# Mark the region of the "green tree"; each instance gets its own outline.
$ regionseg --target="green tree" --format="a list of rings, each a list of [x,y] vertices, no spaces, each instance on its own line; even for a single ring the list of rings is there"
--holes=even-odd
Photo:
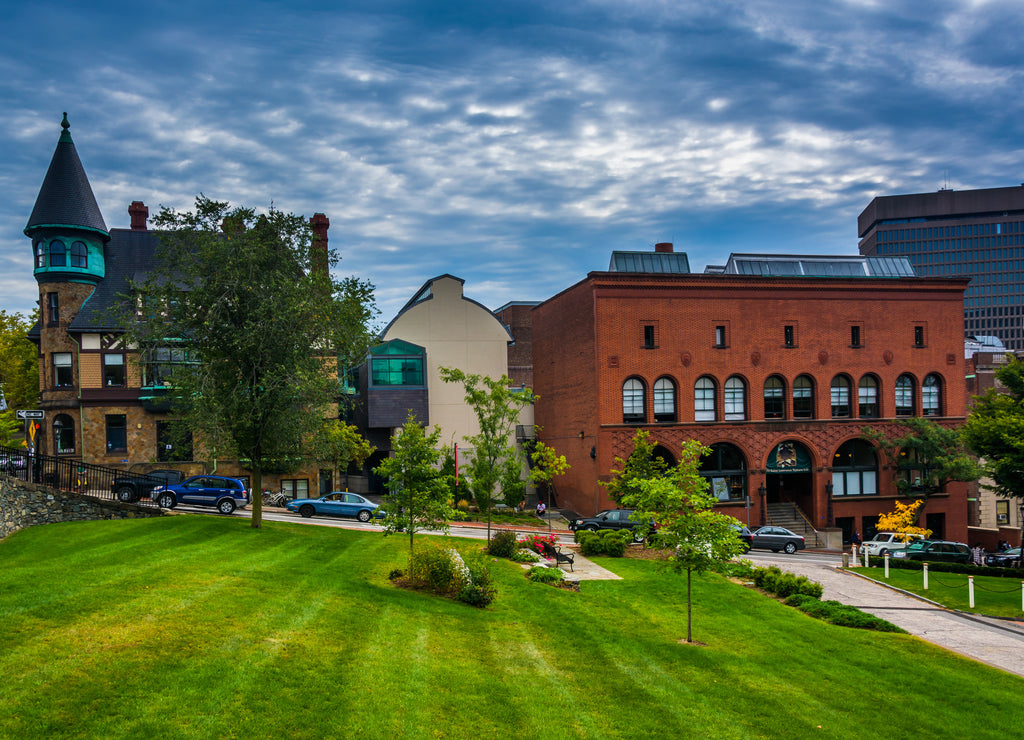
[[[470,488],[479,507],[487,513],[487,537],[489,542],[491,529],[491,510],[495,489],[500,482],[511,492],[512,500],[511,506],[518,504],[522,494],[522,468],[524,460],[515,443],[514,431],[520,417],[521,409],[533,403],[536,398],[530,389],[513,389],[511,379],[504,375],[498,379],[476,374],[469,374],[459,369],[440,368],[440,376],[444,382],[460,383],[464,386],[466,403],[473,409],[478,422],[479,433],[463,437],[472,447],[466,466]]]
[[[924,418],[907,418],[895,422],[903,433],[891,438],[879,430],[864,427],[862,434],[877,444],[897,468],[897,488],[904,496],[926,500],[933,494],[943,491],[948,483],[955,481],[967,482],[977,480],[982,472],[975,457],[969,453],[963,441],[959,430],[949,429]]]
[[[162,209],[153,222],[161,230],[157,266],[143,283],[132,286],[136,293],[129,304],[135,311],[126,340],[140,348],[142,363],[153,352],[172,347],[189,360],[170,377],[170,400],[178,425],[198,432],[203,446],[221,456],[234,456],[251,464],[253,490],[262,491],[262,472],[299,462],[304,440],[324,423],[326,411],[338,399],[337,367],[366,351],[367,325],[375,311],[372,301],[373,285],[351,278],[336,283],[329,274],[338,257],[315,246],[307,219],[271,208],[264,214],[198,196],[193,211]],[[261,496],[255,495],[252,504],[252,527],[262,525]]]
[[[982,458],[983,473],[992,481],[986,487],[1007,498],[1024,498],[1024,362],[1010,356],[1008,363],[997,370],[995,375],[999,385],[978,398],[961,432],[966,445]],[[1021,537],[1024,544],[1024,517],[1021,523]]]
[[[437,426],[428,434],[410,410],[406,423],[392,437],[392,454],[375,469],[376,473],[385,478],[390,492],[384,499],[381,509],[385,516],[382,522],[385,535],[403,531],[408,532],[411,558],[414,548],[414,533],[424,529],[438,529],[448,534],[448,521],[453,517],[449,478],[440,467],[442,454],[438,447],[441,431]]]
[[[542,441],[537,441],[530,451],[530,459],[531,465],[529,473],[530,482],[540,490],[547,488],[554,489],[554,477],[565,474],[571,467],[564,455],[559,455],[553,447],[547,445]],[[551,529],[551,522],[548,518],[548,528]],[[550,504],[550,494],[546,503]]]
[[[348,486],[348,470],[351,464],[361,465],[377,449],[360,435],[357,428],[339,419],[332,419],[320,427],[312,441],[313,456],[321,466],[329,466],[332,471],[344,470],[346,491]]]
[[[612,480],[607,482],[601,482],[607,489],[610,496],[617,504],[621,503],[622,496],[630,490],[631,482],[635,480],[653,479],[664,476],[669,467],[663,457],[654,455],[655,443],[651,441],[649,432],[645,430],[638,430],[634,436],[633,442],[634,446],[633,450],[626,460],[616,457],[615,464],[620,467],[611,469]]]
[[[7,419],[4,406],[9,410],[9,419],[0,429],[0,443],[14,441],[12,437],[22,438],[23,422],[17,420],[14,413],[18,409],[35,409],[39,400],[38,348],[25,337],[35,322],[35,318],[0,310],[0,402],[0,418]]]
[[[737,521],[732,517],[711,510],[717,502],[710,492],[708,480],[700,475],[700,458],[711,450],[694,439],[683,442],[679,463],[663,475],[651,478],[635,478],[629,481],[621,496],[621,505],[635,509],[631,519],[645,528],[650,545],[667,550],[670,554],[665,566],[675,573],[687,572],[687,643],[692,642],[692,572],[700,573],[743,552],[743,547],[735,528]]]

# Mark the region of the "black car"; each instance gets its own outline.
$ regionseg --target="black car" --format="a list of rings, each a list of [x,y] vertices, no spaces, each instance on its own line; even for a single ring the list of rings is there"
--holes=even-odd
[[[805,549],[805,538],[785,528],[776,526],[763,526],[752,533],[751,547],[758,549],[767,549],[777,553],[783,551],[788,554],[792,554],[799,550]]]
[[[154,488],[177,484],[184,480],[185,476],[182,472],[175,470],[155,470],[147,473],[141,473],[120,475],[114,479],[111,485],[111,490],[120,501],[126,503],[136,501],[142,498],[150,498]]]
[[[569,528],[574,531],[583,530],[588,531],[629,529],[627,530],[637,530],[638,524],[628,518],[634,513],[632,509],[614,509],[601,511],[591,517],[573,519],[569,521]],[[644,538],[643,534],[634,531],[633,542],[642,542]]]
[[[1002,567],[1018,567],[1021,556],[1021,549],[1020,547],[1004,551],[989,553],[985,556],[984,560],[985,566]]]
[[[921,540],[910,543],[905,550],[893,553],[894,558],[903,558],[910,560],[942,562],[967,563],[972,561],[972,553],[966,544],[953,542],[933,540]]]

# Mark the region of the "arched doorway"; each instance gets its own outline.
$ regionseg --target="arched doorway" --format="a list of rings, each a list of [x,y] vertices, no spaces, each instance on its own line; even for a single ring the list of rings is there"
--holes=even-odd
[[[785,440],[774,446],[768,457],[766,466],[765,503],[770,506],[774,504],[794,504],[807,518],[812,518],[813,510],[813,497],[812,456],[810,452],[802,443],[792,440]]]
[[[656,459],[661,458],[664,462],[666,466],[666,470],[675,467],[678,461],[670,451],[662,445],[659,444],[654,446],[651,452],[652,459]]]

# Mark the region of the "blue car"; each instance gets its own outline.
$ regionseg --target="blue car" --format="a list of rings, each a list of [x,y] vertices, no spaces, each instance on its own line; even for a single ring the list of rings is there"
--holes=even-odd
[[[378,506],[361,495],[348,492],[333,492],[322,497],[314,499],[299,499],[290,501],[285,505],[289,511],[296,512],[307,518],[316,515],[353,517],[362,522],[368,522],[372,517],[383,518],[383,513],[378,511]]]
[[[218,476],[202,475],[189,478],[177,484],[160,486],[153,490],[151,497],[162,508],[172,509],[179,504],[214,507],[222,514],[230,514],[237,508],[245,508],[248,504],[248,494],[244,484],[240,479]]]

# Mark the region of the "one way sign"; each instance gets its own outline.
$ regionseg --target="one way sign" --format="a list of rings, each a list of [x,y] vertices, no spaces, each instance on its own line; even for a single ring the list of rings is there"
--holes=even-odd
[[[16,416],[18,419],[25,420],[33,419],[40,420],[44,419],[44,412],[41,410],[16,410]]]

